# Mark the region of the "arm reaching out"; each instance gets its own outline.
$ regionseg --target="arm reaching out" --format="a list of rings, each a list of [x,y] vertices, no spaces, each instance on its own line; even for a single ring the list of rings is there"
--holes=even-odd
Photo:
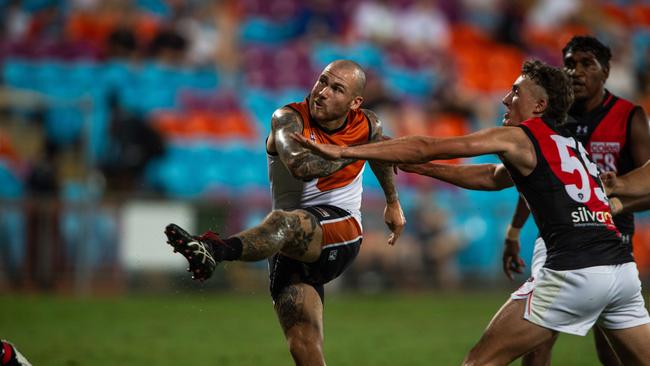
[[[510,127],[498,127],[483,130],[464,136],[449,138],[438,138],[426,136],[408,136],[386,141],[368,144],[345,147],[314,143],[300,135],[295,133],[291,136],[303,146],[323,157],[330,160],[345,158],[373,160],[392,163],[413,163],[420,164],[436,159],[449,159],[493,154],[497,154],[515,167],[524,175],[529,174],[536,165],[536,155],[532,144],[522,129]]]
[[[513,183],[505,167],[501,164],[484,164],[462,165],[442,164],[430,162],[422,164],[400,164],[399,168],[406,172],[432,177],[443,181],[466,189],[492,191],[511,187]]]

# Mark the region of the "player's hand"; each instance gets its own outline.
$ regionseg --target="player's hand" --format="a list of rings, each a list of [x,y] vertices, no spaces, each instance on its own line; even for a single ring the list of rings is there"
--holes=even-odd
[[[341,158],[342,147],[336,145],[326,144],[319,144],[306,138],[301,134],[296,133],[292,133],[291,136],[294,140],[304,147],[321,156],[329,160],[336,160]]]
[[[388,241],[388,245],[394,245],[397,241],[403,230],[406,223],[405,217],[404,215],[399,201],[394,201],[396,202],[387,203],[384,213],[385,222],[391,232]]]
[[[605,172],[600,175],[600,178],[604,186],[606,195],[615,195],[617,190],[619,189],[619,181],[617,178],[616,173],[612,172]]]
[[[519,273],[520,275],[523,271],[523,268],[526,266],[524,260],[519,256],[520,250],[520,244],[519,239],[510,238],[506,238],[504,245],[502,261],[503,266],[503,270],[505,274],[510,280],[514,280],[514,273]]]

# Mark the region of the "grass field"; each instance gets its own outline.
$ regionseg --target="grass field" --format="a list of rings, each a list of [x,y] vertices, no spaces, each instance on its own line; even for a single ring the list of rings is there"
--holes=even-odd
[[[175,296],[130,297],[106,299],[82,299],[34,296],[0,296],[0,337],[13,340],[34,365],[269,365],[290,365],[291,361],[268,298],[260,295],[187,294],[181,293]],[[506,293],[466,293],[462,294],[394,295],[361,296],[357,295],[329,296],[326,306],[325,348],[328,365],[458,365],[466,352],[479,337],[490,318],[506,297]],[[554,365],[597,365],[591,337],[578,337],[562,335],[554,353]]]

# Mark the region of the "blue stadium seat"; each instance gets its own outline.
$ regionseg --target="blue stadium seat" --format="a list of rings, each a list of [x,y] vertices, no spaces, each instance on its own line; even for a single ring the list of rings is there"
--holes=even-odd
[[[81,135],[84,123],[82,112],[76,108],[64,106],[64,107],[55,106],[49,109],[46,114],[45,124],[47,136],[59,145],[66,145],[75,142]]]
[[[35,90],[37,84],[36,75],[36,67],[34,63],[29,61],[15,58],[7,58],[4,62],[2,69],[4,83],[13,88]]]
[[[369,43],[357,43],[348,47],[344,47],[338,44],[327,42],[321,42],[314,45],[311,54],[312,61],[318,68],[322,68],[331,62],[337,59],[349,59],[358,63],[366,69],[382,69],[384,62],[384,55],[381,49]]]
[[[432,95],[436,87],[437,77],[433,71],[429,70],[410,70],[405,68],[392,65],[387,65],[384,69],[384,81],[387,88],[400,95],[424,99]]]
[[[166,1],[160,0],[136,0],[137,7],[145,10],[162,17],[166,18],[170,17],[172,12],[168,5]]]
[[[288,41],[298,36],[300,32],[300,21],[297,19],[291,19],[281,22],[262,17],[250,17],[244,21],[239,30],[242,42],[248,43],[279,44]]]
[[[240,97],[242,101],[242,105],[250,112],[254,120],[258,126],[258,130],[261,131],[263,136],[267,136],[270,131],[271,116],[276,109],[281,106],[270,91],[257,88],[244,88],[240,93]]]
[[[0,210],[0,241],[3,247],[3,254],[7,255],[7,260],[2,262],[8,263],[12,271],[18,271],[23,262],[26,252],[26,226],[24,214],[19,207],[12,207],[2,204]]]
[[[8,163],[4,161],[0,160],[0,199],[15,199],[23,197],[24,189],[22,181],[18,178],[10,168]]]

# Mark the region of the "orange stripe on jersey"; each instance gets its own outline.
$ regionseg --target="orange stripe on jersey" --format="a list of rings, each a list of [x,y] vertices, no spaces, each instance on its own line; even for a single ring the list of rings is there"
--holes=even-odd
[[[341,146],[348,146],[366,143],[370,140],[370,130],[369,123],[363,111],[359,110],[350,110],[346,118],[345,126],[333,132],[328,132],[320,128],[311,118],[307,101],[290,104],[290,107],[299,112],[302,118],[304,127],[302,133],[308,139],[322,143],[333,144]],[[319,178],[316,187],[321,191],[326,191],[346,186],[352,182],[358,176],[362,169],[365,161],[357,161],[334,173],[326,177]]]
[[[334,246],[354,243],[362,238],[362,233],[361,228],[357,220],[350,216],[342,218],[327,221],[321,221],[321,225],[323,234],[322,248]]]

